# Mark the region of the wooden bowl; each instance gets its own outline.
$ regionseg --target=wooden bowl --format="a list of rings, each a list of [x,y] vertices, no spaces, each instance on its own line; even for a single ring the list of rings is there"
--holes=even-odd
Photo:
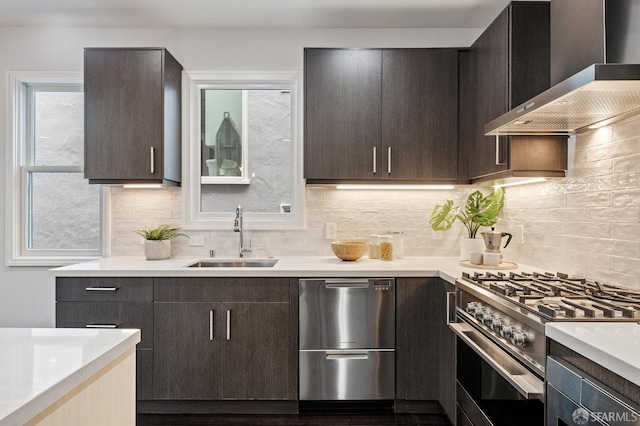
[[[332,250],[337,257],[343,260],[348,261],[355,261],[359,259],[366,253],[367,249],[367,241],[336,241],[331,243]]]

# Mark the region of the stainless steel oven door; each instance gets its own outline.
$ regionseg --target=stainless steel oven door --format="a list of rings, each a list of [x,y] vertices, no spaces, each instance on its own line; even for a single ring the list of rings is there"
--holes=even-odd
[[[450,323],[449,326],[458,337],[505,380],[521,395],[526,399],[534,399],[543,400],[544,392],[544,382],[527,370],[469,324],[461,322],[459,323]]]

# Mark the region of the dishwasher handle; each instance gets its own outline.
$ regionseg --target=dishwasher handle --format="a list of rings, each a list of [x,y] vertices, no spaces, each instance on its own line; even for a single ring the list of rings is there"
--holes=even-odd
[[[325,287],[328,288],[369,288],[369,280],[325,280]]]

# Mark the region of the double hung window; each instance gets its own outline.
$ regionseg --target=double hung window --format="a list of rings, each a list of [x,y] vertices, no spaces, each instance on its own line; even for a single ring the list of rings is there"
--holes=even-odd
[[[12,101],[9,145],[7,158],[12,162],[7,181],[7,240],[11,247],[7,247],[7,265],[56,265],[74,262],[102,256],[105,249],[103,238],[107,198],[106,192],[98,185],[89,185],[83,174],[84,154],[84,98],[81,78],[70,75],[44,76],[10,74],[10,96]]]

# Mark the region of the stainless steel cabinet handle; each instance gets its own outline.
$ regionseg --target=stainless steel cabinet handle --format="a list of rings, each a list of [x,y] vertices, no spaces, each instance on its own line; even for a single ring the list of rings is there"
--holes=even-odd
[[[227,331],[226,340],[229,341],[231,337],[231,311],[229,308],[227,311],[227,326],[226,333]]]
[[[495,148],[496,156],[495,165],[503,165],[506,163],[500,157],[500,136],[496,134],[495,139]]]
[[[373,148],[373,173],[375,174],[377,171],[377,150],[375,146]]]
[[[119,289],[116,287],[88,287],[84,289],[87,291],[116,291]]]
[[[455,307],[455,299],[456,293],[454,292],[447,292],[446,295],[446,317],[447,325],[451,324],[456,322],[455,314],[453,318],[452,319],[451,312],[451,305],[452,297],[454,301],[454,305]],[[454,307],[454,312],[455,312],[455,308]]]
[[[391,147],[388,147],[388,154],[387,169],[387,173],[390,174],[391,174]]]
[[[112,329],[117,328],[117,324],[87,324],[86,323],[85,328],[109,329]]]
[[[150,170],[151,174],[155,173],[155,163],[154,154],[155,150],[154,147],[151,147],[150,150]]]
[[[209,339],[211,342],[214,338],[214,310],[210,310],[209,315]]]

